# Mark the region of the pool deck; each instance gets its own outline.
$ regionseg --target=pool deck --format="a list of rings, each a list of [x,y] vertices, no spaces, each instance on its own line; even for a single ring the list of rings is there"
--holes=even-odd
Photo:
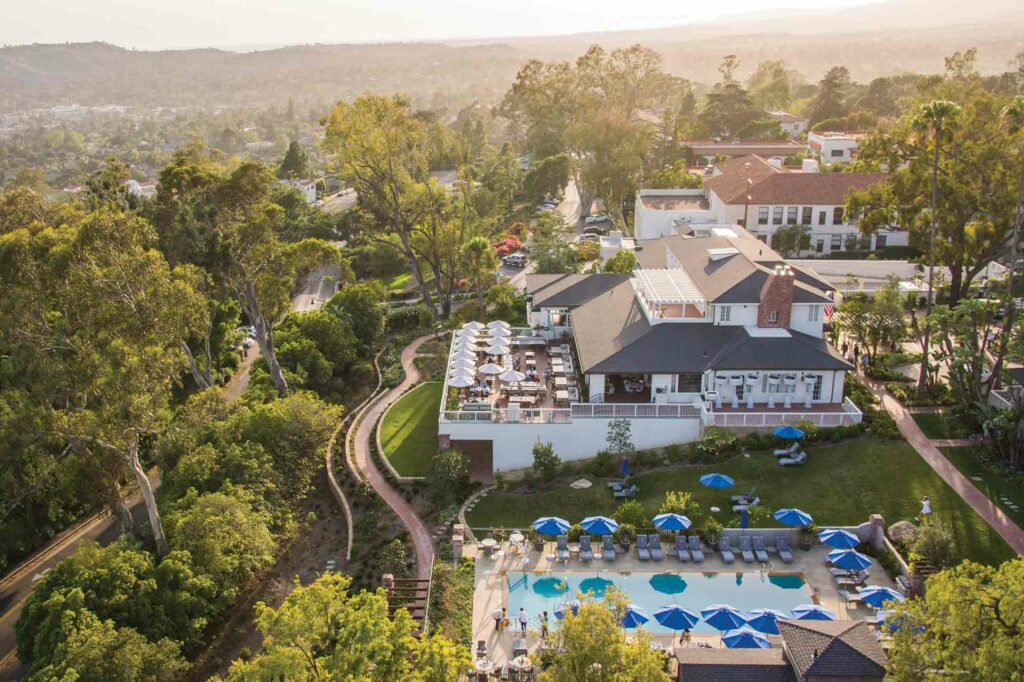
[[[534,574],[555,573],[584,573],[592,575],[596,568],[602,570],[653,574],[669,572],[687,573],[702,572],[733,573],[754,573],[762,570],[759,563],[745,563],[737,551],[735,564],[725,564],[717,553],[704,546],[705,561],[700,564],[679,562],[674,553],[670,555],[666,548],[664,561],[640,561],[634,544],[629,554],[619,555],[614,562],[606,562],[596,558],[593,562],[583,563],[574,555],[565,563],[550,559],[554,544],[549,542],[541,552],[530,548],[525,566],[521,554],[508,555],[508,543],[504,543],[505,555],[495,560],[478,552],[474,545],[464,547],[464,555],[476,558],[472,645],[474,650],[481,639],[487,644],[489,658],[500,666],[511,658],[513,642],[517,638],[514,614],[509,612],[510,626],[500,633],[496,633],[491,615],[494,610],[508,605],[507,573],[526,571]],[[810,551],[793,550],[794,561],[784,565],[773,550],[769,549],[770,566],[779,574],[802,574],[815,602],[837,613],[840,619],[858,620],[874,615],[874,610],[864,605],[848,606],[839,593],[823,560],[832,548],[816,544]],[[869,583],[891,587],[896,587],[877,563],[870,568],[871,576]],[[705,642],[717,648],[723,646],[718,635],[692,634],[690,647]],[[542,641],[535,622],[528,629],[526,638],[529,651],[533,653]],[[678,645],[678,637],[670,634],[652,634],[653,639],[668,650]],[[550,628],[554,630],[558,623],[552,615]],[[781,641],[779,637],[769,636],[776,646]]]

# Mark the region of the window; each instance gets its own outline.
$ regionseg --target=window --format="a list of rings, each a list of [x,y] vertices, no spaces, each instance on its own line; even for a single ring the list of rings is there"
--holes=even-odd
[[[755,236],[757,237],[757,239],[763,243],[767,243],[767,235],[763,234],[759,234]]]
[[[837,251],[842,249],[842,235],[831,235],[831,251]]]
[[[815,383],[813,384],[812,395],[812,400],[821,400],[823,381],[823,375],[818,375],[813,378],[815,378]]]
[[[797,224],[798,207],[787,207],[787,225],[793,225]]]
[[[764,375],[762,383],[762,393],[767,394],[777,394],[795,393],[796,385],[787,385],[780,376],[777,382],[770,383],[768,375]]]
[[[758,225],[767,225],[769,216],[769,207],[765,206],[758,207]]]
[[[825,225],[827,220],[827,212],[823,211],[822,210],[819,214],[818,219],[818,224],[821,225]]]
[[[673,386],[673,392],[684,393],[699,393],[701,390],[702,377],[701,373],[686,373],[674,375]]]
[[[777,311],[769,311],[767,321],[772,324],[777,323],[778,315]]]
[[[772,222],[776,225],[781,225],[783,220],[783,206],[774,206],[773,209]]]
[[[812,224],[812,207],[807,206],[802,208],[801,225],[808,225]]]
[[[843,216],[844,210],[842,206],[836,206],[833,211],[833,224],[838,225],[842,224],[843,220]]]
[[[820,314],[821,310],[819,306],[809,306],[808,311],[808,321],[813,323],[814,322],[818,322],[820,319]]]
[[[830,152],[830,156],[834,158],[837,157],[841,157],[845,154],[843,149],[832,149]]]
[[[882,250],[886,247],[887,235],[877,234],[875,236],[875,250]]]
[[[720,322],[727,322],[731,321],[731,306],[720,306],[720,316],[719,318]]]
[[[815,251],[818,253],[824,253],[824,246],[825,242],[824,238],[818,238],[816,241]]]

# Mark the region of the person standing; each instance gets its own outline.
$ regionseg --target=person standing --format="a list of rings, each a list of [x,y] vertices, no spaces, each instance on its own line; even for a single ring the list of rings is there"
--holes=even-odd
[[[525,635],[527,630],[528,617],[525,610],[522,606],[519,611],[518,620],[519,620],[520,630],[521,634]]]
[[[541,631],[541,637],[546,640],[548,635],[548,613],[545,609],[542,613],[540,621]]]
[[[849,345],[847,341],[845,340],[844,340],[841,346],[841,351],[844,358],[848,358]]]
[[[495,622],[495,633],[500,633],[502,621],[504,617],[504,608],[498,608],[492,613],[492,617]]]
[[[932,512],[930,500],[927,495],[922,498],[922,507],[921,512],[922,520],[925,520],[929,518]]]

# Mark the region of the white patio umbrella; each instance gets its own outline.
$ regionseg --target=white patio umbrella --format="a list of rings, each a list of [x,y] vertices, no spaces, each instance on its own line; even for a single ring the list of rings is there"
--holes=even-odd
[[[466,376],[458,376],[454,378],[449,380],[448,384],[450,387],[461,388],[466,388],[475,384],[474,380]]]
[[[462,329],[470,329],[479,330],[484,328],[484,325],[477,321],[471,321],[462,325]]]
[[[510,369],[499,375],[499,379],[507,383],[514,383],[523,381],[526,375],[513,369]]]
[[[505,370],[505,368],[493,362],[489,362],[480,367],[479,370],[482,373],[486,375],[495,375],[502,374]]]
[[[491,322],[486,325],[488,329],[502,328],[509,329],[510,325],[506,322],[501,320],[497,320]]]
[[[492,339],[497,338],[507,338],[511,336],[511,333],[509,329],[501,327],[497,327],[489,330],[489,335]]]
[[[453,370],[449,373],[449,380],[460,378],[466,378],[475,381],[475,374],[476,373],[464,368],[461,368]]]
[[[493,344],[487,347],[487,353],[494,356],[505,355],[509,353],[509,346],[506,344]]]
[[[450,363],[449,368],[452,369],[459,369],[476,370],[476,364],[474,360],[464,359],[455,359]]]
[[[456,350],[452,355],[452,360],[459,360],[463,359],[473,361],[477,360],[477,353],[467,347]]]
[[[459,339],[464,338],[476,338],[479,334],[478,330],[472,329],[461,329],[455,332],[455,337]]]

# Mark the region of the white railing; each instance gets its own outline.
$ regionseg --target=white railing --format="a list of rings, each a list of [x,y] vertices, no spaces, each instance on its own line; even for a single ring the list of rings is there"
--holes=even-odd
[[[988,396],[988,402],[990,406],[999,409],[1012,409],[1012,404],[1009,399],[1011,395],[1011,389],[1002,389],[1004,390],[992,391],[991,390]]]
[[[704,409],[702,405],[691,403],[669,404],[647,403],[578,403],[571,406],[573,417],[592,418],[699,418]]]
[[[809,421],[820,427],[850,426],[860,423],[863,418],[863,413],[846,397],[841,411],[829,412],[783,412],[779,411],[767,412],[713,412],[711,423],[716,426],[745,428],[768,427],[791,425],[799,421]]]
[[[568,409],[549,408],[527,409],[518,409],[498,408],[490,410],[470,411],[442,411],[441,418],[442,422],[464,422],[565,424],[577,419],[600,418],[619,418],[642,419],[651,418],[674,419],[700,419],[706,414],[702,404],[664,404],[644,403],[626,404],[604,403],[575,403]]]

